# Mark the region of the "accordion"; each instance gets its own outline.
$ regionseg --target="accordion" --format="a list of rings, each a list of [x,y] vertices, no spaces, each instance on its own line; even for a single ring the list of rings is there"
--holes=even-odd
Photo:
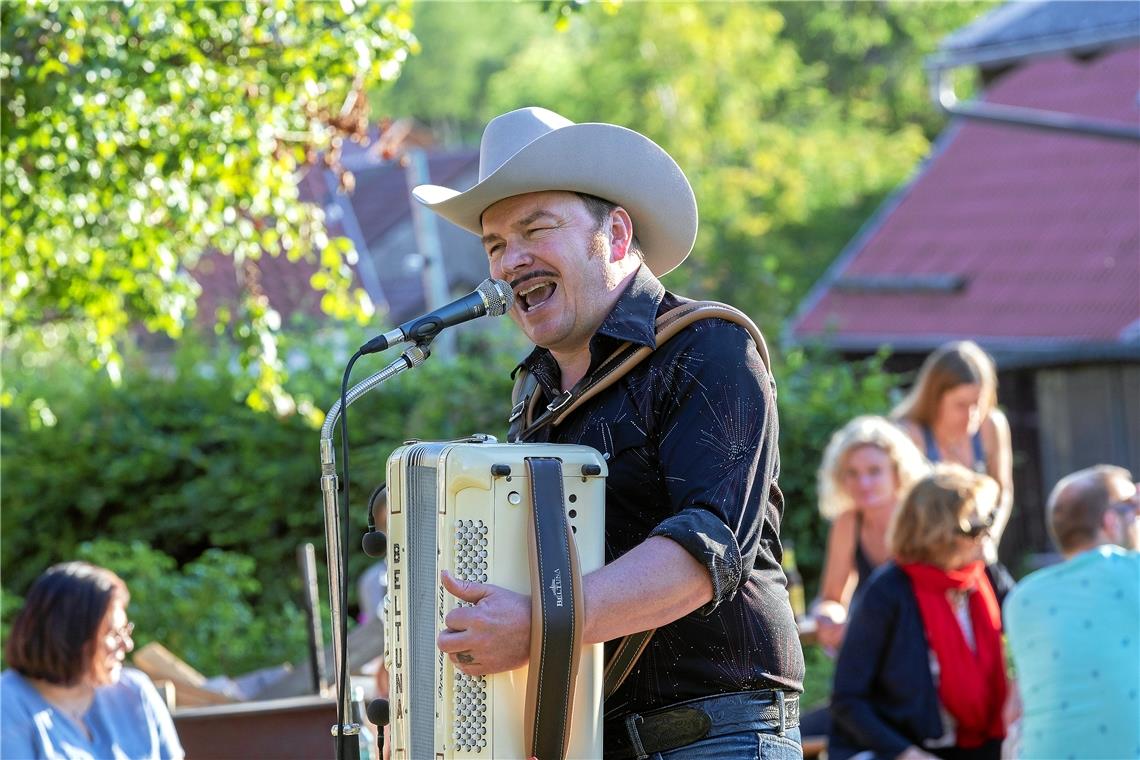
[[[532,590],[534,563],[533,513],[554,515],[576,567],[583,574],[604,565],[604,481],[607,465],[598,452],[586,446],[545,444],[500,444],[486,436],[459,442],[413,442],[396,449],[387,462],[389,521],[388,611],[385,634],[390,674],[391,757],[412,760],[427,758],[523,758],[536,753],[528,736],[534,716],[534,685],[528,696],[528,670],[537,670],[533,655],[529,666],[489,676],[469,676],[459,671],[435,645],[448,611],[462,603],[446,592],[439,580],[443,569],[458,579],[489,583],[532,596],[532,606],[540,603]],[[576,674],[571,666],[564,676],[570,687],[569,726],[560,726],[562,752],[537,753],[542,759],[558,754],[578,758],[600,758],[602,753],[603,644],[577,646]],[[557,607],[570,584],[558,573],[546,587],[557,594]],[[541,479],[547,491],[536,492]],[[535,503],[547,509],[534,511]]]

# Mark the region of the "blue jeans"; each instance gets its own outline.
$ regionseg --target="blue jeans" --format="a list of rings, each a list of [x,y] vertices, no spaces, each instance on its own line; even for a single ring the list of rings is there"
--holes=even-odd
[[[774,729],[758,729],[714,736],[662,753],[651,755],[651,760],[687,760],[694,757],[703,760],[802,760],[803,756],[799,728],[787,729],[783,737],[776,735]]]
[[[784,713],[784,729],[782,733],[780,719],[760,719],[761,711],[772,713],[772,692],[743,692],[691,700],[671,707],[683,705],[702,708],[709,716],[712,724],[706,737],[686,745],[650,755],[651,760],[686,760],[693,758],[712,760],[802,760],[803,754],[799,727],[787,728],[788,712]]]

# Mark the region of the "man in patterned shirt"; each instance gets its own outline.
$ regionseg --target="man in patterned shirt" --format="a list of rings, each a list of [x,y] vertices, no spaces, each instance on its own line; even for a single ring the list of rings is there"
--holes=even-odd
[[[778,430],[774,383],[748,330],[727,320],[705,319],[689,325],[624,376],[561,420],[526,439],[590,445],[606,457],[606,566],[584,576],[584,643],[611,642],[642,630],[658,629],[627,679],[606,703],[605,757],[799,757],[798,702],[805,667],[781,568]],[[479,182],[465,193],[434,185],[415,188],[414,197],[445,218],[482,237],[492,276],[509,282],[517,296],[510,315],[536,347],[521,365],[536,378],[539,407],[585,381],[620,344],[655,346],[655,318],[685,302],[658,281],[687,257],[695,240],[698,212],[691,188],[681,169],[659,146],[636,132],[610,124],[575,124],[543,108],[526,108],[497,117],[483,132]],[[470,675],[504,672],[529,661],[530,597],[492,585],[444,579],[443,584],[454,596],[474,604],[449,612],[438,647]],[[676,730],[682,716],[701,715],[690,730]]]
[[[1066,476],[1055,486],[1046,506],[1050,532],[1066,561],[1034,572],[1017,584],[1004,603],[1003,614],[1012,658],[1015,664],[1022,711],[1019,729],[1021,758],[1140,758],[1140,549],[1140,495],[1127,469],[1101,464]]]

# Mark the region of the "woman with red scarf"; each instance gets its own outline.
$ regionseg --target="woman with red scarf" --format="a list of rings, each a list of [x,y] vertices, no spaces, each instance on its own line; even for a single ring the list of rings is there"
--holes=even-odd
[[[981,541],[992,524],[999,488],[992,479],[955,464],[940,464],[910,491],[888,528],[888,545],[893,559],[875,572],[848,624],[847,635],[838,658],[832,700],[832,726],[828,756],[833,760],[950,758],[955,760],[999,758],[1004,733],[1002,710],[1008,690],[1001,639],[1000,601],[983,563]]]

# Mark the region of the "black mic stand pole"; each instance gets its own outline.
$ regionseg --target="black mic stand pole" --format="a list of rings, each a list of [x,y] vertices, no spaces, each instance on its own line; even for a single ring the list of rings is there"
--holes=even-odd
[[[343,619],[341,575],[344,555],[338,505],[338,483],[332,434],[342,409],[339,397],[327,414],[321,430],[320,447],[322,496],[324,512],[327,564],[329,579],[335,680],[338,703],[337,709],[338,723],[331,728],[335,752],[344,742],[343,757],[347,760],[359,760],[360,754],[359,739],[361,724],[352,721],[351,691],[346,683],[341,683],[342,666],[347,655],[346,643],[339,634]],[[431,355],[428,346],[430,338],[408,349],[387,367],[362,381],[349,390],[345,398],[346,406],[400,372],[421,365]],[[351,741],[343,742],[344,737],[351,737]]]

